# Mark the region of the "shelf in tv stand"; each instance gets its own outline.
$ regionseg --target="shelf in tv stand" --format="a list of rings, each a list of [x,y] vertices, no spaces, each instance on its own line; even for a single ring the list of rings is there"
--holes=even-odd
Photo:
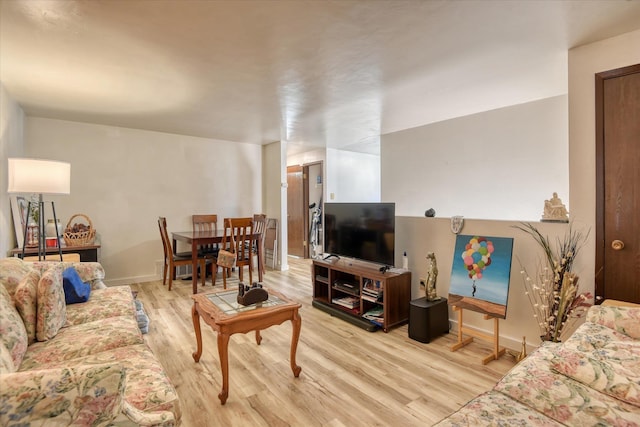
[[[329,278],[326,276],[316,275],[315,278],[316,281],[319,282],[329,284]]]
[[[340,318],[347,316],[354,317],[346,319],[360,326],[365,325],[367,330],[376,330],[369,327],[373,324],[361,316],[374,307],[382,307],[384,318],[381,327],[386,333],[392,327],[408,322],[411,293],[411,272],[407,270],[393,269],[385,271],[380,271],[381,265],[365,261],[345,258],[331,258],[327,260],[317,259],[312,261],[313,306],[334,315],[340,312]],[[332,303],[333,297],[351,295],[359,298],[359,305],[358,309],[346,313],[339,305]],[[373,282],[383,292],[380,300],[372,301],[367,295],[362,293],[363,286],[369,282]],[[336,288],[336,283],[347,283],[353,285],[353,289]]]

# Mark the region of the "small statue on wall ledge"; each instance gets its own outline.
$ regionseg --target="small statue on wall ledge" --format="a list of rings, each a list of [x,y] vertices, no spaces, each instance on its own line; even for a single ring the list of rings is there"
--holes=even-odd
[[[552,198],[544,201],[544,208],[542,217],[542,221],[555,222],[569,222],[568,212],[565,206],[562,202],[555,191]]]
[[[435,301],[440,299],[437,295],[436,284],[438,272],[437,263],[435,255],[433,252],[428,252],[426,258],[430,261],[430,265],[427,273],[425,290],[426,294],[427,301]]]
[[[451,231],[455,234],[459,234],[462,229],[464,224],[464,220],[463,216],[452,216],[451,219]]]

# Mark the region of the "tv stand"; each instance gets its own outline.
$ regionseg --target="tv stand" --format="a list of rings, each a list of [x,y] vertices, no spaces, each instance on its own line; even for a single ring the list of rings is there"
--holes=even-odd
[[[367,330],[374,331],[381,327],[386,333],[392,327],[408,322],[411,296],[411,272],[406,270],[388,269],[382,270],[378,264],[352,259],[341,259],[336,259],[329,258],[313,260],[312,267],[313,297],[313,306]]]

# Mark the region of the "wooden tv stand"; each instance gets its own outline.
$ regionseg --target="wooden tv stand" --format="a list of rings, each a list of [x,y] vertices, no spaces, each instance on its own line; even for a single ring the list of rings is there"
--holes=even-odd
[[[411,271],[391,268],[384,273],[380,271],[380,265],[358,260],[330,258],[326,260],[313,260],[312,267],[313,297],[313,306],[373,332],[380,326],[386,333],[392,327],[408,322],[411,296]],[[383,315],[381,319],[368,320],[367,316],[378,310]]]

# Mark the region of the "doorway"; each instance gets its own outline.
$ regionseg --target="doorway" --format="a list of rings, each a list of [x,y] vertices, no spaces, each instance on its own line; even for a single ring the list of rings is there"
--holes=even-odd
[[[315,162],[310,164],[291,166],[287,167],[287,206],[288,234],[287,239],[289,248],[288,255],[304,258],[308,258],[322,252],[322,216],[323,194],[323,162]]]
[[[636,303],[640,303],[640,262],[640,219],[640,144],[640,64],[596,74],[596,289],[596,296],[605,299],[614,299]]]

